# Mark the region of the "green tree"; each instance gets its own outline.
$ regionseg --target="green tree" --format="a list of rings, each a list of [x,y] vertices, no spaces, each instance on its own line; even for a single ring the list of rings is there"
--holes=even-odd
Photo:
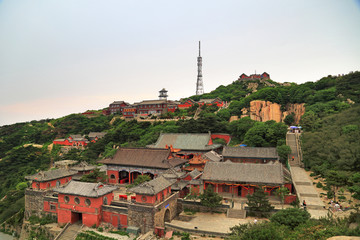
[[[277,146],[277,152],[280,158],[280,161],[284,164],[286,163],[288,159],[288,155],[292,152],[290,147],[286,145],[280,145],[282,146]]]
[[[293,112],[292,114],[287,115],[284,120],[284,123],[288,125],[289,126],[293,124],[295,120]]]
[[[360,200],[360,173],[358,172],[352,175],[350,179],[351,186],[348,188],[351,193],[352,193],[352,197],[356,199]]]
[[[290,208],[286,209],[282,209],[282,210],[277,212],[273,215],[271,216],[270,221],[276,223],[287,226],[293,229],[299,225],[305,223],[306,221],[310,219],[310,214],[306,211],[302,209],[298,208]]]
[[[248,199],[247,204],[249,208],[249,215],[261,217],[267,217],[269,214],[274,208],[270,203],[266,194],[261,187],[255,190],[255,191],[252,195],[248,194],[246,199]]]
[[[327,185],[331,186],[333,188],[334,196],[334,201],[336,201],[336,195],[338,187],[339,187],[343,186],[347,184],[347,179],[348,177],[343,171],[329,170],[325,173],[326,181]]]
[[[204,206],[208,207],[212,210],[217,207],[221,205],[222,197],[214,191],[212,186],[210,185],[205,189],[204,193],[199,196],[200,200],[200,203]]]
[[[284,202],[285,198],[289,193],[289,189],[285,187],[281,187],[277,189],[276,190],[276,195],[280,197],[281,200],[282,208],[283,209]]]
[[[108,178],[105,172],[100,172],[99,168],[97,168],[93,170],[93,171],[88,174],[82,176],[80,180],[80,181],[87,182],[93,182],[91,183],[100,182],[106,182],[107,178]]]

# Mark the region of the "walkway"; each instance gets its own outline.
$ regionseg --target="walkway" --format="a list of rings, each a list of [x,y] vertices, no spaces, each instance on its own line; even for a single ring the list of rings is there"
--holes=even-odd
[[[61,234],[58,238],[55,239],[59,240],[75,240],[76,237],[82,226],[81,224],[77,223],[73,224],[70,224]]]
[[[286,140],[287,145],[291,148],[292,152],[289,158],[290,170],[292,178],[293,183],[296,190],[297,196],[301,205],[305,199],[307,207],[308,212],[310,213],[313,218],[318,218],[327,216],[328,211],[325,210],[325,206],[313,184],[311,180],[304,169],[300,167],[302,158],[301,151],[299,144],[299,134],[291,133],[287,133]],[[294,160],[292,160],[292,156],[294,156]]]
[[[165,223],[167,229],[182,230],[194,233],[195,232],[199,234],[205,233],[209,233],[208,235],[224,236],[230,233],[230,228],[236,225],[249,223],[253,223],[255,218],[249,217],[245,219],[227,218],[225,214],[213,213],[205,213],[197,212],[190,221],[171,220],[171,223]]]

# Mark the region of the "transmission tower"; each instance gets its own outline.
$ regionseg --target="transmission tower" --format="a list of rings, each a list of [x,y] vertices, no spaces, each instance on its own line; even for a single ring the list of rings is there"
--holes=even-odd
[[[197,79],[196,91],[196,95],[200,95],[204,93],[204,90],[202,76],[202,60],[200,46],[200,40],[199,42],[199,55],[197,59],[198,72]]]

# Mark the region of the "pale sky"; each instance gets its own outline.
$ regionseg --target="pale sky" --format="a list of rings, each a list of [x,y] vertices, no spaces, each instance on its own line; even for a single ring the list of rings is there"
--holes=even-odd
[[[198,41],[201,41],[203,62],[203,79],[205,92],[209,92],[220,85],[230,84],[243,73],[249,74],[267,72],[276,82],[293,82],[300,83],[319,80],[322,76],[343,74],[360,69],[360,1],[350,0],[271,0],[244,1],[240,0],[171,0],[96,0],[0,0],[0,125],[49,118],[55,118],[92,109],[102,109],[115,100],[124,100],[131,103],[151,99],[157,99],[159,90],[166,87],[170,99],[175,100],[195,94],[197,71]]]

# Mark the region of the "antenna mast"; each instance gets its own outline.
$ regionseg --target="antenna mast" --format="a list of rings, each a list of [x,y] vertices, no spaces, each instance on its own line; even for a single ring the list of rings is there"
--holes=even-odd
[[[202,74],[202,64],[201,49],[200,40],[199,42],[199,55],[197,59],[198,72],[197,79],[196,91],[196,95],[200,95],[204,93],[203,85]]]

